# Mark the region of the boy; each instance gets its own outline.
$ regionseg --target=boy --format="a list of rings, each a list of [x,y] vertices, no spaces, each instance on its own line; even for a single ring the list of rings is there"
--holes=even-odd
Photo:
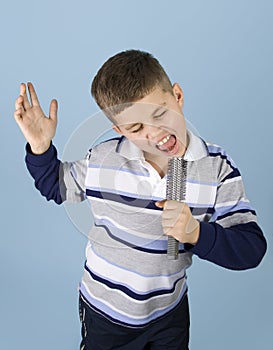
[[[186,270],[190,265],[193,254],[226,268],[241,270],[256,267],[266,252],[266,241],[256,221],[256,216],[245,195],[240,174],[232,159],[219,146],[208,144],[187,129],[182,111],[184,96],[179,84],[172,84],[158,61],[148,53],[135,50],[130,50],[117,54],[106,61],[92,82],[92,94],[100,107],[111,121],[120,137],[104,142],[90,150],[85,160],[72,163],[61,163],[57,158],[57,152],[52,143],[57,123],[57,102],[53,100],[50,106],[49,119],[44,115],[32,84],[28,84],[30,102],[26,93],[26,86],[22,83],[14,116],[28,142],[27,146],[26,164],[35,181],[35,185],[48,200],[52,199],[59,204],[66,200],[75,201],[90,200],[94,219],[94,223],[87,246],[84,273],[80,287],[80,315],[82,323],[82,334],[81,349],[118,349],[122,350],[161,349],[188,349],[189,335],[189,316],[187,295]],[[187,162],[186,204],[175,201],[165,201],[167,161],[169,157],[184,157]],[[180,242],[178,260],[172,261],[167,258],[167,238],[170,234]]]

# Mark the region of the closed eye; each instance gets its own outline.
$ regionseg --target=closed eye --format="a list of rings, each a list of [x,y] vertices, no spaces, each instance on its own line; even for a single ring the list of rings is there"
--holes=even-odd
[[[158,115],[154,115],[155,120],[156,119],[162,117],[166,112],[166,110],[163,111],[163,112]]]
[[[143,127],[143,124],[139,124],[139,127],[137,129],[131,130],[131,133],[136,133],[140,131]]]

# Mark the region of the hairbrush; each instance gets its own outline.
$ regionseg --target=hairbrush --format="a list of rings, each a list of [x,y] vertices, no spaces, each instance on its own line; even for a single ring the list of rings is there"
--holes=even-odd
[[[166,188],[166,200],[173,200],[181,202],[185,202],[186,188],[187,163],[182,157],[171,157],[168,161],[167,175]],[[168,240],[167,255],[168,259],[173,260],[178,259],[179,247],[179,242],[173,237],[168,235]]]

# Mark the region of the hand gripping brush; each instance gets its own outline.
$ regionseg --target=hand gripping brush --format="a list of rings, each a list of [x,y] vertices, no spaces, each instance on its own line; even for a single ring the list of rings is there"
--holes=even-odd
[[[186,187],[187,165],[186,161],[181,157],[171,157],[168,161],[167,177],[166,188],[166,200],[175,200],[181,202],[185,202]],[[168,259],[173,260],[178,259],[179,247],[179,243],[173,236],[168,236],[168,240],[167,255]]]

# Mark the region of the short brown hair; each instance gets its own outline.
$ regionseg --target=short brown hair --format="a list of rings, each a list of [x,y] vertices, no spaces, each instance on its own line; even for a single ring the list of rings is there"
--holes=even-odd
[[[121,112],[135,102],[141,99],[154,90],[158,85],[165,91],[172,93],[172,85],[165,71],[156,58],[151,55],[150,53],[138,50],[128,50],[119,53],[108,59],[99,70],[92,83],[91,93],[99,106],[110,119],[117,114]]]

